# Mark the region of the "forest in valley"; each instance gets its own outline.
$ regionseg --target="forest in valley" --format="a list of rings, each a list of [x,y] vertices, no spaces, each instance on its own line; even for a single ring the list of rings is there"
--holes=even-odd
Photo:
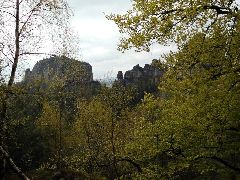
[[[137,66],[124,75],[120,72],[111,86],[93,80],[91,65],[74,57],[75,49],[74,38],[69,23],[72,13],[66,0],[0,0],[0,179],[7,180],[39,180],[118,179],[180,179],[228,179],[235,180],[240,179],[240,19],[240,2],[236,0],[197,0],[193,1],[179,0],[132,0],[132,9],[122,14],[110,14],[105,17],[117,25],[122,36],[117,49],[124,53],[130,49],[149,52],[152,44],[168,45],[172,43],[176,44],[178,50],[166,54],[143,68]],[[17,73],[20,63],[27,61],[31,57],[47,53],[40,51],[45,44],[48,35],[54,42],[54,51],[47,54],[48,58],[39,61],[32,70],[26,70],[25,75],[21,81],[17,81]],[[150,68],[159,74],[152,79],[134,74],[134,69],[140,72]],[[133,83],[126,79],[130,76],[134,79]],[[138,76],[136,82],[134,76]]]

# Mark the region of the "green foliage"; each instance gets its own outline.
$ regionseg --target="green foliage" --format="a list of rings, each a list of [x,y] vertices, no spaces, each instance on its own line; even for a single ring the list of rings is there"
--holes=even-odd
[[[210,177],[216,176],[223,179],[228,178],[239,173],[239,147],[238,143],[240,136],[239,128],[240,124],[239,117],[240,117],[239,100],[240,91],[239,84],[240,80],[239,73],[239,43],[239,32],[235,32],[231,34],[232,43],[228,46],[222,46],[229,38],[229,34],[220,29],[211,37],[207,37],[203,34],[198,34],[186,44],[182,50],[176,53],[170,54],[166,59],[169,69],[164,76],[159,87],[161,92],[165,97],[159,99],[147,94],[142,105],[138,107],[137,112],[134,116],[138,116],[139,121],[135,127],[135,140],[127,146],[133,157],[137,158],[144,163],[145,171],[143,176],[159,178]]]
[[[163,101],[163,106],[161,126],[163,128],[167,126],[170,132],[165,131],[162,137],[166,137],[171,134],[174,136],[175,146],[180,149],[186,159],[190,160],[189,165],[197,168],[198,171],[220,171],[224,171],[230,173],[230,166],[218,166],[220,159],[224,160],[233,166],[239,167],[238,161],[235,157],[239,156],[239,147],[236,143],[240,137],[239,130],[240,121],[239,120],[239,85],[240,80],[239,73],[239,50],[238,52],[239,44],[234,42],[239,42],[239,32],[234,32],[231,36],[222,29],[218,29],[212,37],[206,38],[200,34],[186,44],[183,50],[169,57],[169,63],[171,63],[172,69],[168,71],[162,84],[160,90],[169,94],[169,99]],[[231,37],[232,43],[227,46],[223,46]],[[211,160],[216,162],[214,167],[212,164]],[[206,163],[210,159],[210,165]]]
[[[131,133],[133,126],[132,122],[128,117],[129,109],[131,106],[131,101],[133,98],[131,93],[127,88],[121,87],[115,87],[113,88],[103,88],[100,94],[90,101],[79,100],[78,105],[78,115],[71,134],[69,138],[69,142],[74,149],[74,153],[68,157],[69,164],[73,169],[77,170],[81,169],[87,172],[94,177],[98,174],[110,178],[120,177],[123,174],[131,172],[130,170],[135,168],[128,162],[129,159],[125,160],[127,153],[125,150],[125,146],[128,141],[130,141]]]
[[[27,170],[34,168],[38,168],[41,164],[49,158],[48,153],[50,146],[44,145],[44,138],[41,133],[36,127],[35,121],[36,122],[41,113],[42,105],[40,99],[31,95],[19,94],[18,95],[9,99],[8,104],[7,116],[8,118],[8,129],[9,133],[7,139],[7,143],[9,150],[13,157],[16,162],[20,165],[22,169]]]
[[[97,97],[99,100],[103,102],[108,106],[112,108],[113,112],[116,115],[120,114],[123,109],[131,107],[134,100],[136,91],[135,89],[131,87],[127,87],[120,85],[110,88],[107,88],[103,87],[100,93]]]
[[[239,17],[239,5],[236,0],[231,1],[225,0],[221,1],[205,0],[204,1],[200,0],[190,1],[182,0],[178,1],[172,0],[134,0],[132,9],[123,15],[116,15],[112,14],[106,17],[110,20],[112,20],[119,26],[119,31],[125,35],[122,39],[118,49],[122,50],[126,50],[134,47],[138,50],[144,50],[148,51],[151,44],[155,42],[162,44],[168,43],[170,41],[178,43],[182,43],[186,42],[198,32],[206,32],[211,34],[216,26],[222,25],[227,29],[235,29],[234,25]]]
[[[159,87],[162,97],[158,98],[148,95],[132,116],[136,118],[134,133],[134,140],[127,145],[128,150],[132,157],[142,162],[144,170],[144,174],[136,176],[148,179],[197,177],[202,178],[211,177],[228,178],[239,173],[239,147],[237,143],[240,137],[239,128],[240,123],[239,85],[240,80],[239,73],[239,45],[240,39],[239,28],[239,4],[235,1],[184,1],[134,0],[132,9],[124,15],[111,15],[106,17],[118,25],[120,32],[126,35],[121,41],[118,49],[125,50],[132,48],[148,51],[152,43],[166,44],[172,41],[178,45],[180,51],[166,55],[166,72]]]

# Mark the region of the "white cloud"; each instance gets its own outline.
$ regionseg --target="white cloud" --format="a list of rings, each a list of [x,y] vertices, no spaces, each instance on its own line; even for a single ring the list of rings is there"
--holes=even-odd
[[[97,38],[98,39],[108,39],[117,35],[118,31],[118,30],[115,24],[112,23],[114,22],[109,21],[103,17],[101,20],[101,18],[91,19],[93,18],[80,19],[72,21],[72,25],[75,31],[77,31],[80,37],[80,38],[85,39],[87,38],[89,42],[90,39],[90,41]]]

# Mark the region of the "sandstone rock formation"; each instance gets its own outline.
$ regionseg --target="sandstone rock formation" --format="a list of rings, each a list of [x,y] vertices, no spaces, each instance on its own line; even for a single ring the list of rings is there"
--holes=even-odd
[[[55,57],[55,56],[50,58],[42,60],[36,63],[32,70],[28,69],[25,72],[24,82],[30,82],[34,80],[41,80],[46,82],[51,81],[55,79],[62,80],[68,82],[89,82],[93,81],[93,79],[92,66],[88,63],[79,61],[62,56],[63,57]]]
[[[42,88],[46,89],[50,84],[57,84],[62,87],[64,91],[73,91],[79,93],[80,91],[83,92],[85,91],[91,93],[96,89],[100,87],[100,83],[98,81],[94,81],[93,79],[92,66],[88,63],[68,58],[64,56],[58,57],[53,55],[52,57],[38,61],[34,66],[32,70],[28,69],[25,72],[25,76],[22,82],[24,84],[30,84],[34,85],[35,84],[39,84]]]
[[[145,64],[145,66],[143,68],[139,66],[139,64],[135,66],[134,65],[133,69],[125,72],[124,77],[122,71],[119,71],[117,75],[117,79],[115,82],[115,84],[121,84],[125,86],[134,86],[140,90],[140,91],[144,91],[151,92],[155,91],[159,82],[160,78],[163,76],[164,72],[164,70],[162,70],[157,67],[150,64]]]

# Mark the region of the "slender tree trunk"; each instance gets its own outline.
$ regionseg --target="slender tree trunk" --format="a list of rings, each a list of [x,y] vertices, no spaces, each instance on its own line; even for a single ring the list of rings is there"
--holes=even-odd
[[[12,85],[13,85],[14,81],[17,68],[19,58],[20,50],[20,31],[19,33],[20,27],[20,18],[19,13],[20,9],[19,5],[20,6],[19,0],[16,0],[16,13],[15,30],[15,52],[14,61],[12,65],[11,74],[8,84],[9,89]]]

